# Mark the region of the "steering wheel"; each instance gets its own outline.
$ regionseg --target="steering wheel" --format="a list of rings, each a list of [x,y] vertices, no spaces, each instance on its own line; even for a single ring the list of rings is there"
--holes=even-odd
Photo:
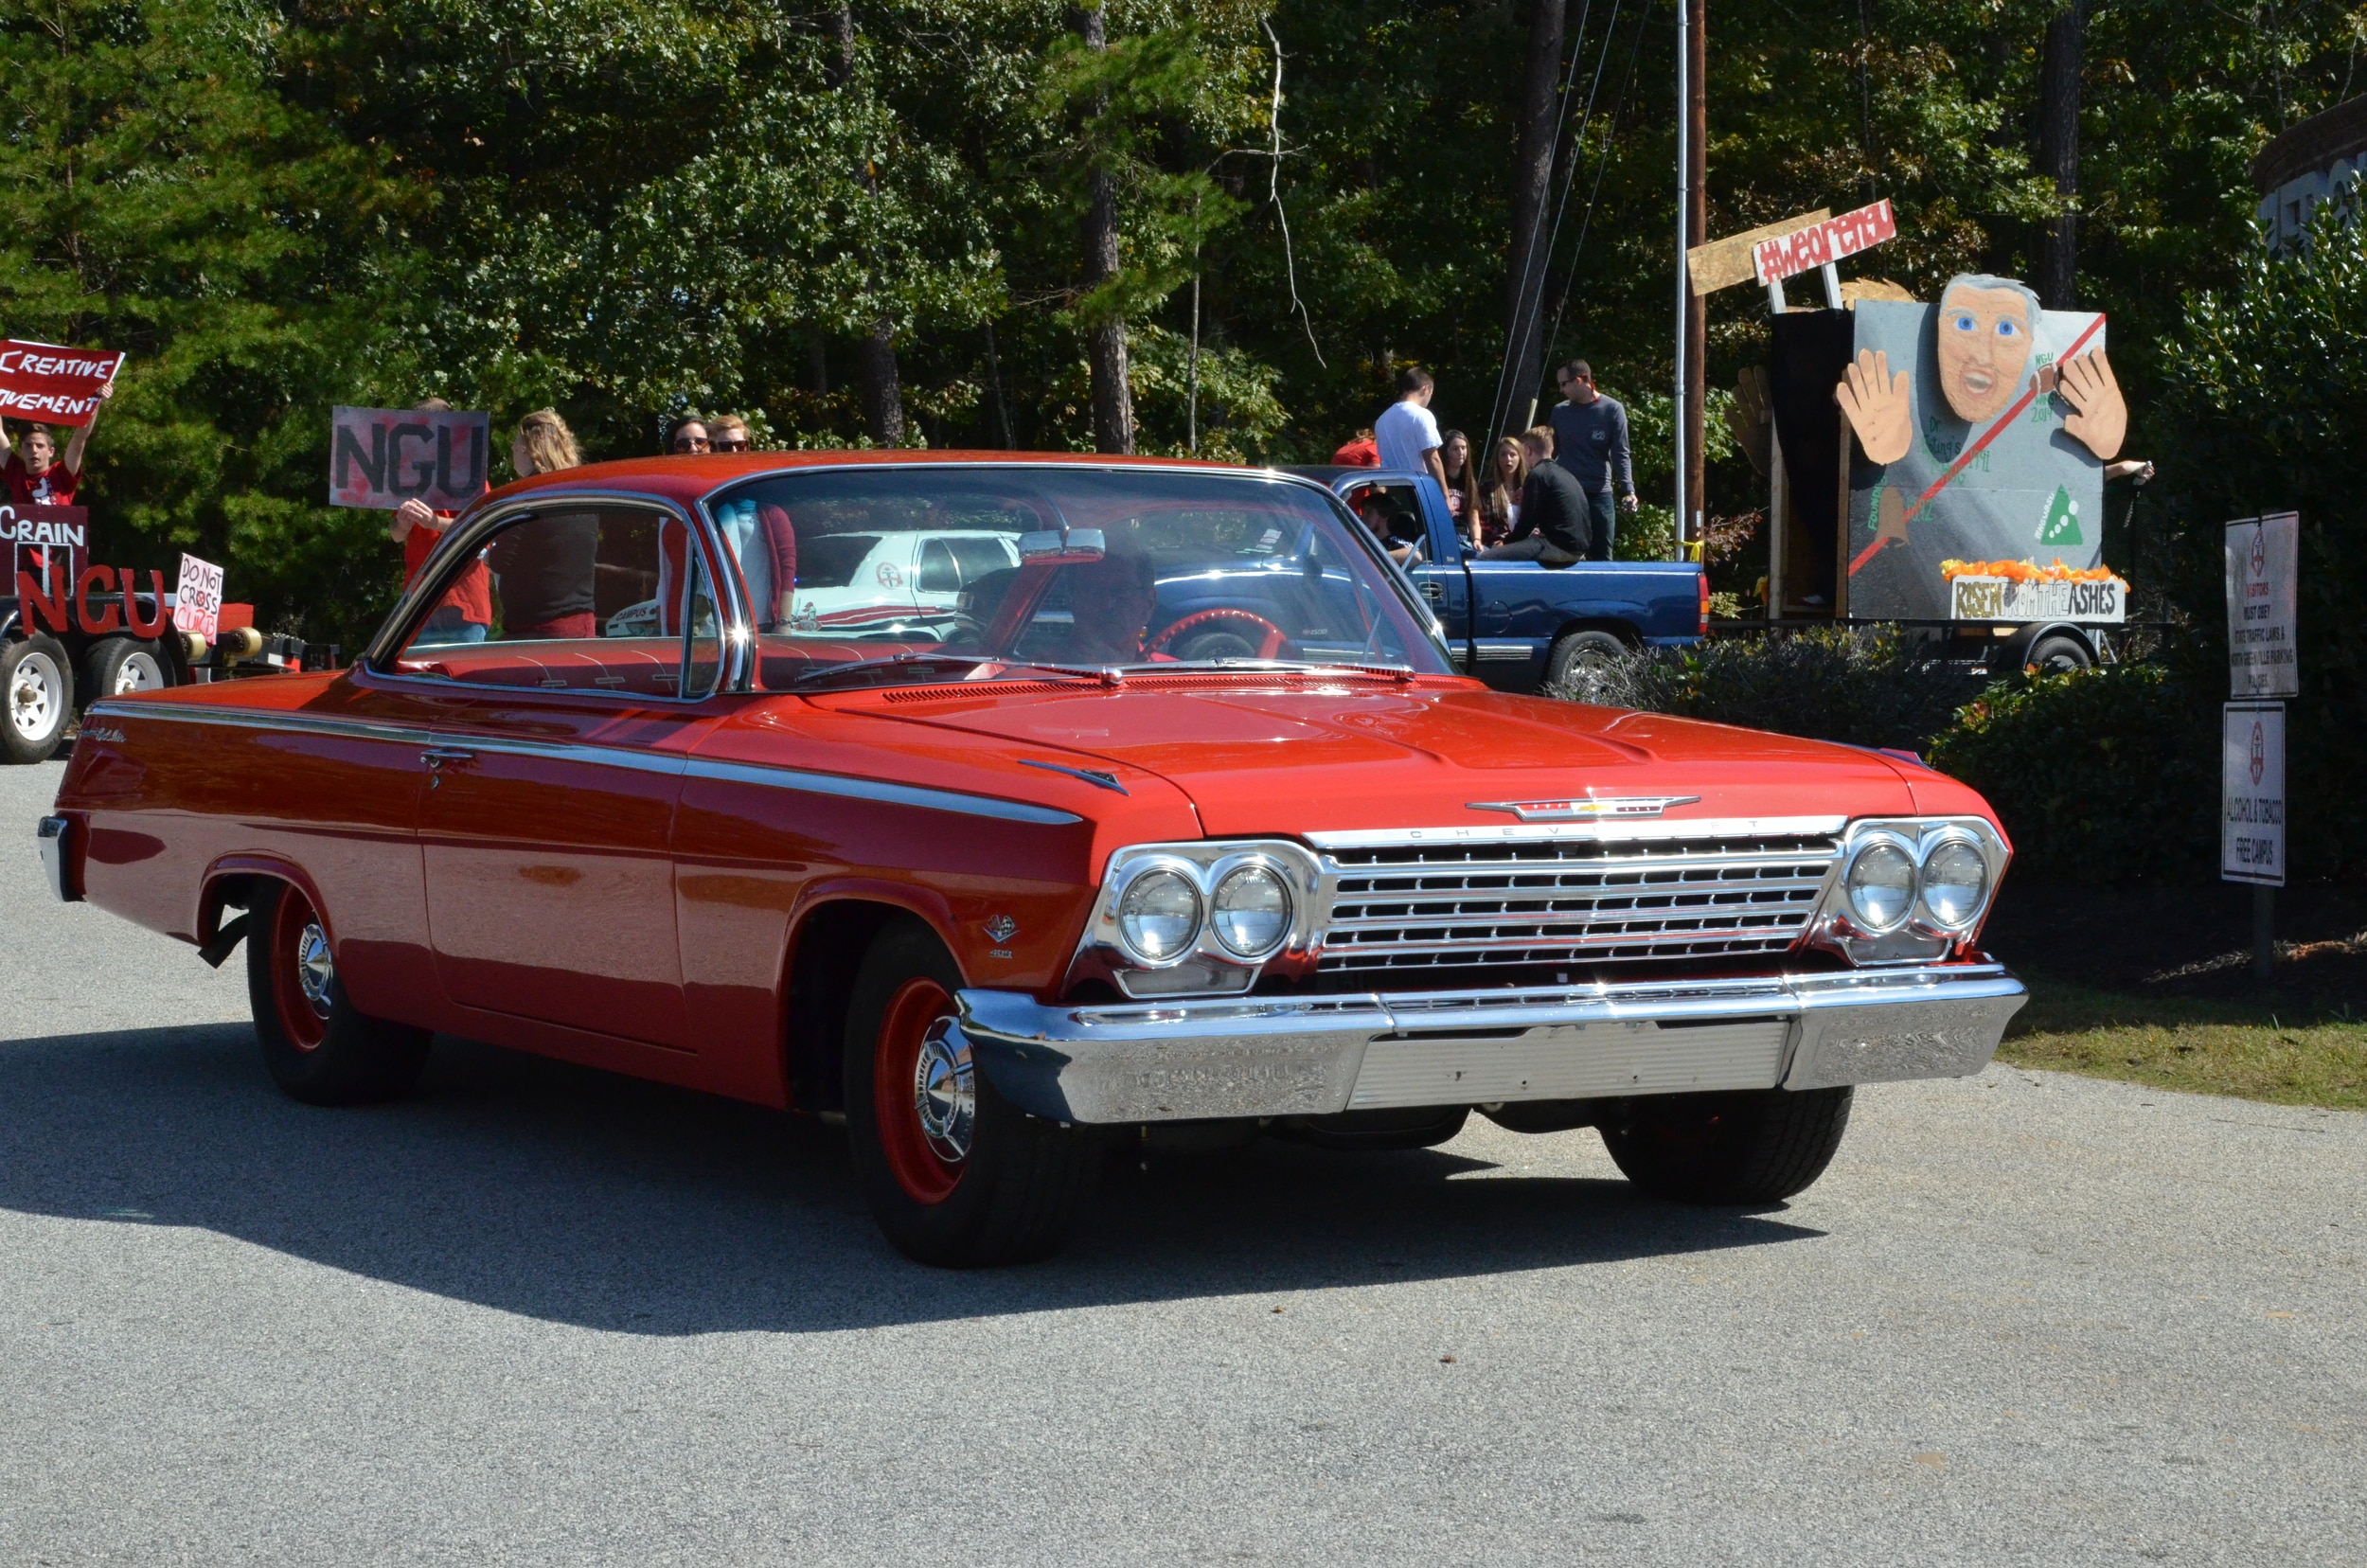
[[[1289,647],[1289,635],[1269,620],[1244,608],[1216,607],[1193,613],[1171,623],[1145,645],[1146,653],[1165,651],[1170,645],[1200,629],[1222,623],[1227,634],[1245,641],[1254,635],[1257,640],[1254,656],[1260,659],[1275,659]]]

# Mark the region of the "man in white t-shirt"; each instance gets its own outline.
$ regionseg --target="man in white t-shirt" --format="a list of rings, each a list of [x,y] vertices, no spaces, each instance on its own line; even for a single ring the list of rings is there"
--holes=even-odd
[[[1434,391],[1433,378],[1418,367],[1410,367],[1398,377],[1399,401],[1384,411],[1375,422],[1374,435],[1381,470],[1431,474],[1444,489],[1446,481],[1438,425],[1428,408]]]

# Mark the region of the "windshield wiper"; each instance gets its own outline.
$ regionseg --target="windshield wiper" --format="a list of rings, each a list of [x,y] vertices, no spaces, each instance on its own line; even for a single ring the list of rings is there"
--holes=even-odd
[[[1119,677],[1112,667],[1049,664],[983,655],[914,650],[880,658],[832,665],[806,672],[789,683],[792,689],[822,686],[834,679],[919,668],[958,668],[967,674],[988,666],[997,667],[996,680],[1010,674],[1062,674],[1107,683]]]

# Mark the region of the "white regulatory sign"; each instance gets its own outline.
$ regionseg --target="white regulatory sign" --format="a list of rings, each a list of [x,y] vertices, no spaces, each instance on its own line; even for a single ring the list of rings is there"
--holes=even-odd
[[[2286,512],[2229,523],[2225,532],[2225,572],[2230,653],[2230,696],[2236,699],[2298,696],[2297,647],[2295,639],[2298,514]]]
[[[177,631],[200,634],[210,643],[217,638],[224,578],[224,568],[186,554],[182,556],[172,620]]]
[[[2286,884],[2285,760],[2285,705],[2280,703],[2238,703],[2226,704],[2223,712],[2222,879],[2226,881],[2278,886]]]

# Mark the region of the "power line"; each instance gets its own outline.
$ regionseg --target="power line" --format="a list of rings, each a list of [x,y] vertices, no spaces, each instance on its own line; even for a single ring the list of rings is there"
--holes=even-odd
[[[1608,135],[1574,251],[1569,271],[1557,309],[1554,329],[1547,341],[1548,359],[1557,350],[1568,303],[1595,210],[1598,205],[1601,187],[1613,149]],[[1613,134],[1636,76],[1644,36],[1648,29],[1650,0],[1646,2],[1638,23],[1635,43],[1631,48],[1629,70],[1609,120]]]

